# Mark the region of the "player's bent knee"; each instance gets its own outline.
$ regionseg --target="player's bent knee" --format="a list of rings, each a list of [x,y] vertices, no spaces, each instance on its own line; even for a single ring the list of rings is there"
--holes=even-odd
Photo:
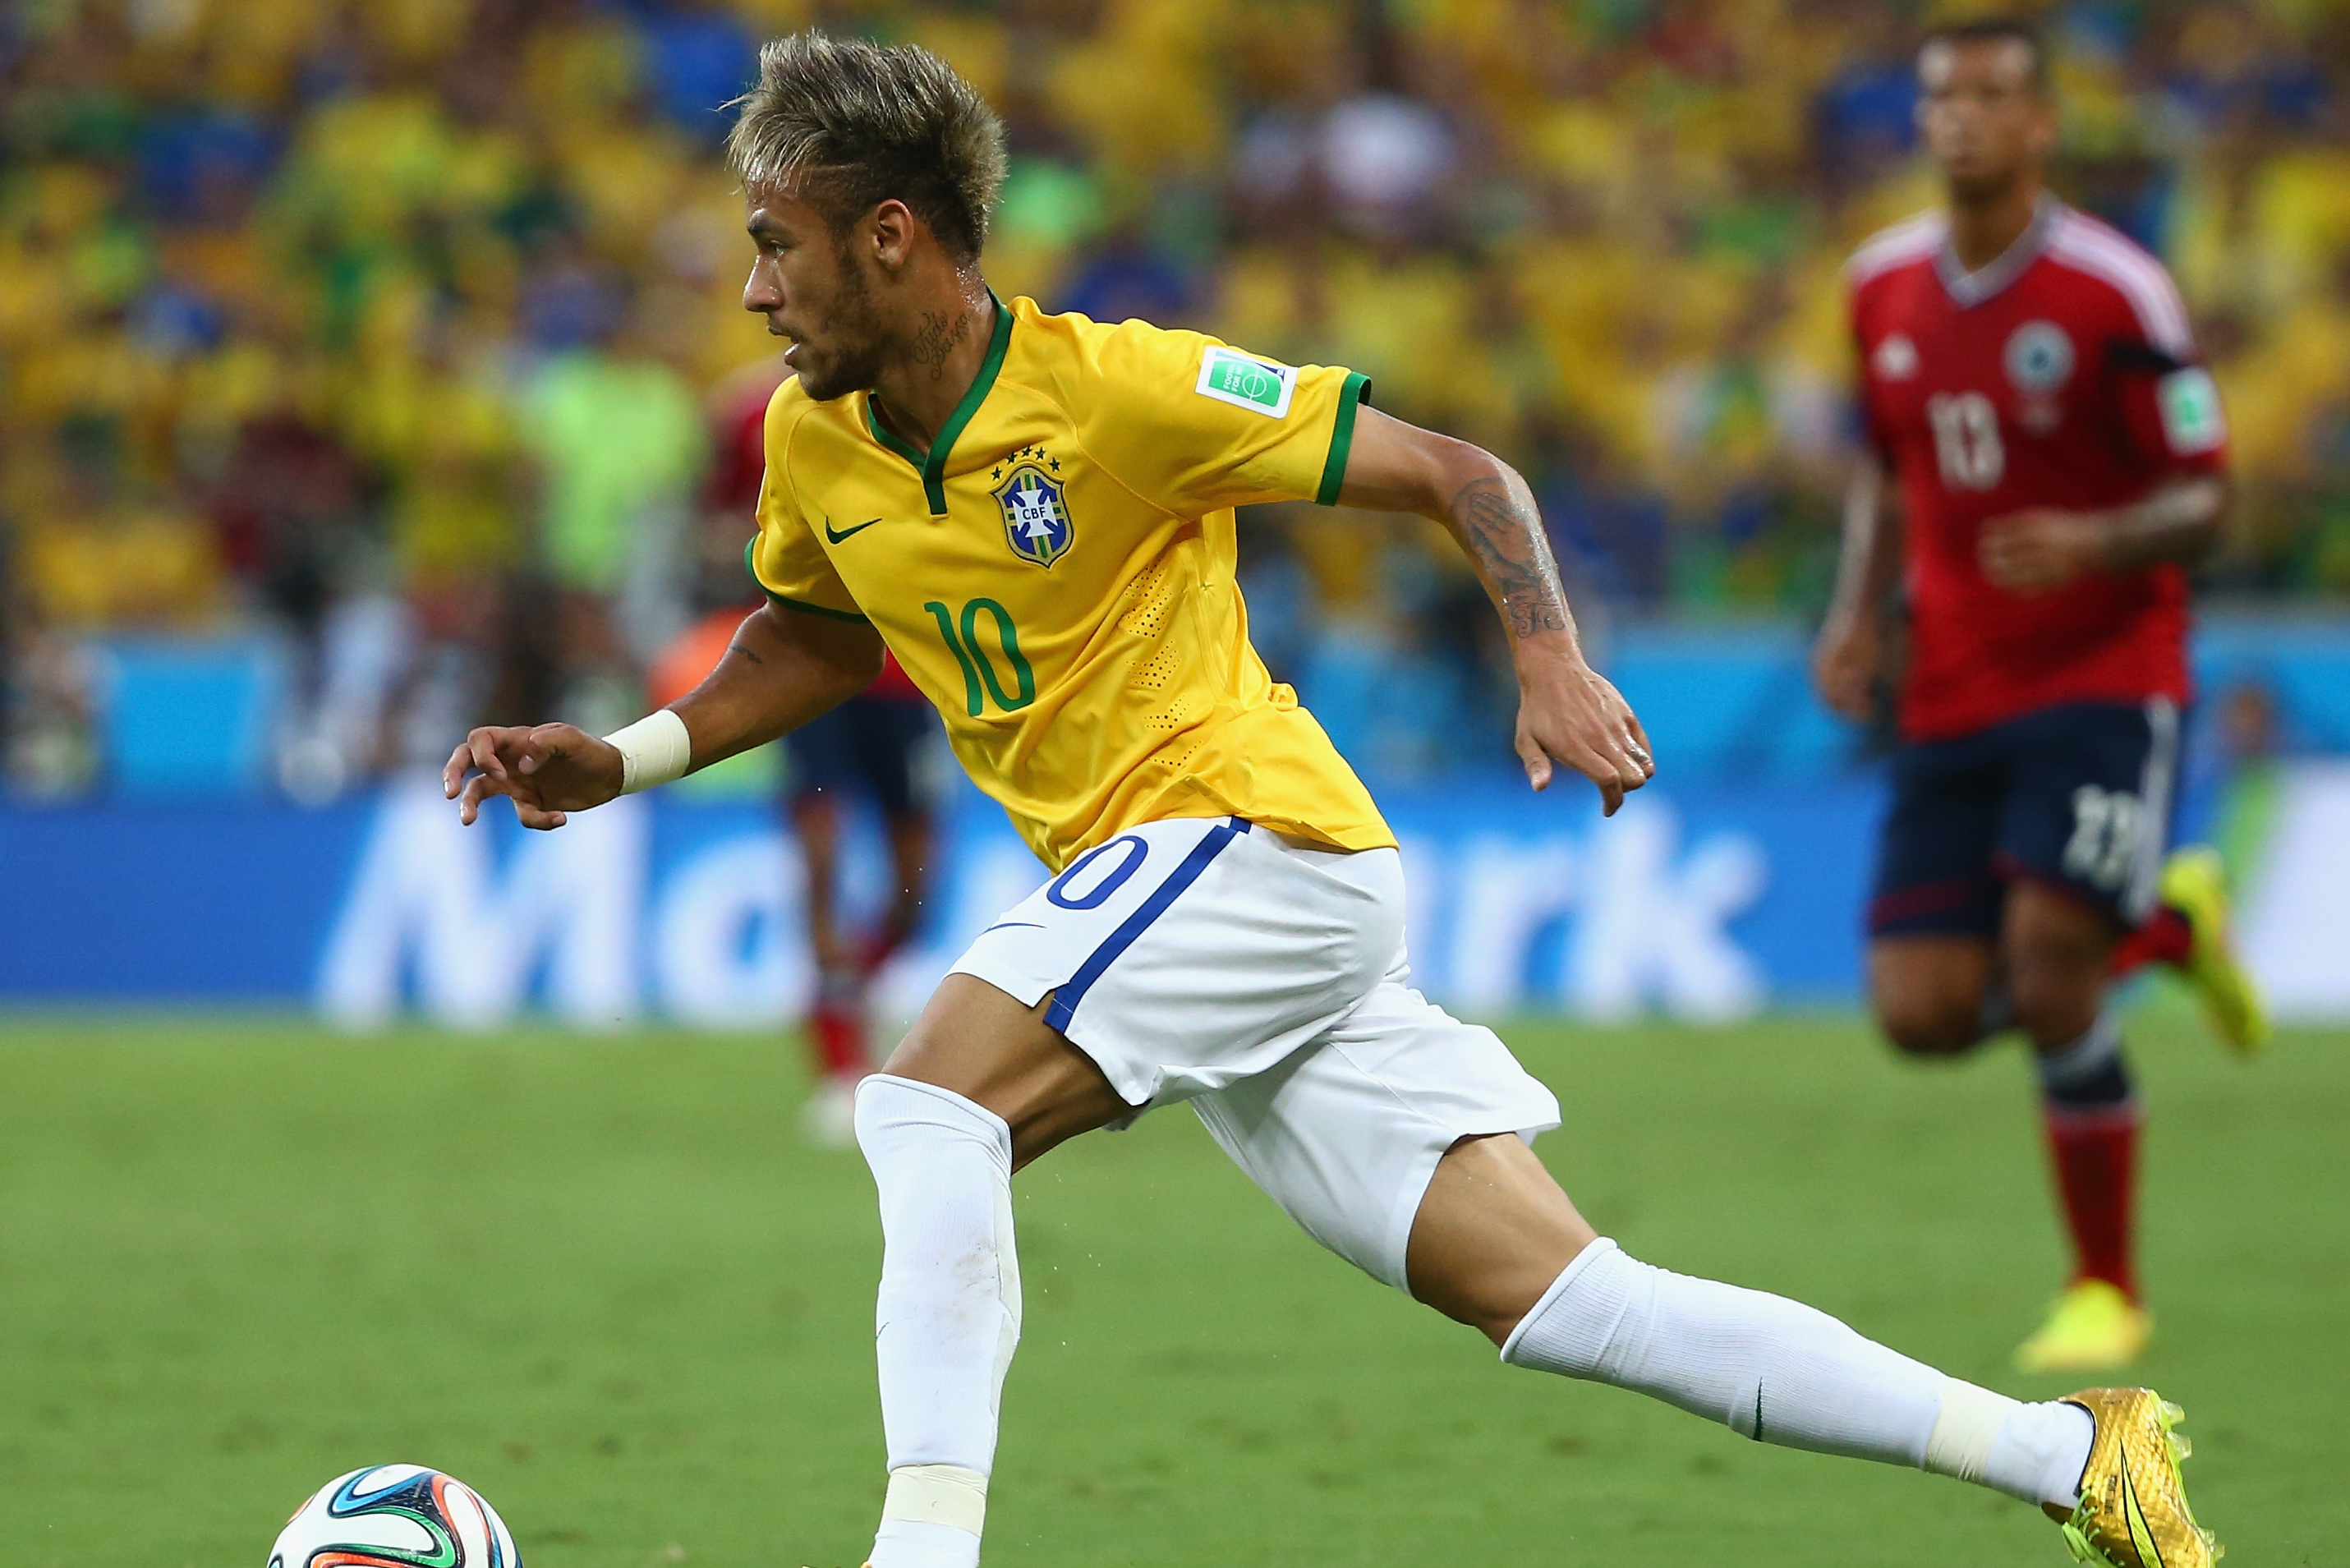
[[[1410,1291],[1415,1300],[1457,1323],[1478,1331],[1497,1347],[1503,1346],[1592,1241],[1586,1240],[1557,1251],[1511,1260],[1483,1272],[1429,1279],[1414,1276]]]
[[[1920,1056],[1950,1056],[1967,1052],[1977,1041],[1981,1008],[1950,1004],[1930,1005],[1903,1004],[1890,1006],[1880,1001],[1877,1011],[1879,1025],[1888,1041],[1903,1054]]]
[[[1542,1260],[1534,1268],[1515,1277],[1513,1284],[1481,1304],[1473,1317],[1451,1312],[1447,1314],[1482,1332],[1498,1349],[1507,1345],[1523,1322],[1542,1306],[1577,1260],[1583,1257],[1597,1240],[1595,1232],[1574,1242],[1572,1251],[1554,1254]]]
[[[1993,976],[1993,954],[1990,943],[1971,936],[1880,936],[1871,941],[1868,955],[1869,991],[1879,1026],[1895,1048],[1911,1055],[1943,1056],[1966,1052],[1981,1038],[1984,999]]]
[[[1408,1287],[1414,1299],[1502,1344],[1596,1235],[1524,1142],[1513,1134],[1462,1138],[1441,1159],[1415,1217],[1407,1253]]]

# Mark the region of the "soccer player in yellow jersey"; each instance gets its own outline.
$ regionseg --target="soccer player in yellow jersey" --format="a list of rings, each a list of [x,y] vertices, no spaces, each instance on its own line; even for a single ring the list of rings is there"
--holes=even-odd
[[[889,1473],[872,1568],[975,1568],[996,1439],[998,1397],[1022,1320],[1009,1184],[1014,1171],[1067,1138],[1185,1100],[1238,1164],[1315,1239],[1370,1274],[1490,1337],[1509,1364],[1640,1389],[1762,1440],[1921,1467],[1988,1485],[2047,1509],[2080,1551],[2125,1568],[2193,1568],[2210,1558],[2179,1490],[2169,1408],[2143,1389],[2027,1405],[1942,1376],[1794,1301],[1663,1272],[1596,1236],[1528,1147],[1559,1109],[1490,1031],[1458,1023],[1408,987],[1399,857],[1369,794],[1252,649],[1234,575],[1233,506],[1291,498],[1416,513],[1445,523],[1471,556],[1511,633],[1523,692],[1515,743],[1535,789],[1562,763],[1595,782],[1609,812],[1652,773],[1641,726],[1612,687],[1586,665],[1525,483],[1491,453],[1374,412],[1359,375],[1275,364],[1194,334],[1054,316],[988,291],[979,259],[1003,161],[1000,126],[975,92],[933,55],[807,33],[769,45],[730,141],[757,252],[743,301],[785,339],[796,375],[774,399],[753,571],[768,595],[707,680],[668,708],[601,741],[565,724],[475,730],[446,770],[465,821],[499,794],[535,828],[772,739],[867,686],[887,646],[943,714],[956,753],[1055,875],[974,940],[892,1057],[858,1091],[855,1128],[877,1182],[885,1242],[877,1350]]]

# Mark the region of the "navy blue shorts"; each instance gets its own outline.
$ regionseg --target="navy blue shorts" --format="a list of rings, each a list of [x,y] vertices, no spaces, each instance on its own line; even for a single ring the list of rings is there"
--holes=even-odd
[[[858,694],[785,737],[791,765],[789,794],[795,800],[824,793],[862,794],[892,819],[928,808],[921,784],[919,753],[936,726],[927,701]]]
[[[2022,877],[2062,888],[2126,929],[2150,914],[2169,826],[2179,726],[2176,706],[2159,697],[2141,704],[2084,702],[2052,706],[1959,738],[1903,744],[1893,755],[1891,806],[1884,826],[1867,923],[1870,935],[1935,934],[1996,935],[2008,882]]]

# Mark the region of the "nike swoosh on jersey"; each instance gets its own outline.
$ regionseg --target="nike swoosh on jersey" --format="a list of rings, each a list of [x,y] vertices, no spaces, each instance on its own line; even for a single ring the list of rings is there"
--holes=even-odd
[[[883,519],[876,517],[845,530],[836,530],[827,517],[824,523],[824,530],[828,542],[837,545],[843,542],[851,536],[880,523]]]

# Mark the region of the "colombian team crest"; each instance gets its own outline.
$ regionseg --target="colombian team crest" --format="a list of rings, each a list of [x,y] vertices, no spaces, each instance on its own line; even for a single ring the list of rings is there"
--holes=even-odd
[[[1075,533],[1066,507],[1064,485],[1034,462],[1023,461],[1014,465],[1003,483],[992,493],[1001,506],[1010,548],[1022,557],[1047,569],[1070,549]]]
[[[2010,336],[2003,348],[2003,364],[2010,380],[2022,392],[2045,395],[2054,392],[2069,379],[2075,365],[2073,341],[2058,324],[2037,318],[2020,325]]]

